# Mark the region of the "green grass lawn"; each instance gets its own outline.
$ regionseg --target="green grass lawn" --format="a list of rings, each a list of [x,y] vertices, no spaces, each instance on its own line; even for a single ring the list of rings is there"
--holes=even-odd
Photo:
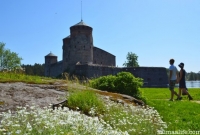
[[[28,83],[43,84],[50,84],[54,82],[55,80],[51,78],[38,76],[34,76],[22,74],[11,72],[0,72],[0,83],[13,82],[21,82]]]
[[[190,87],[189,92],[194,99],[193,101],[188,101],[187,96],[183,96],[183,99],[180,101],[168,101],[170,97],[170,92],[168,88],[142,88],[143,95],[147,98],[147,103],[148,105],[153,107],[158,111],[162,118],[167,124],[168,125],[168,129],[166,130],[171,130],[175,131],[179,130],[183,130],[190,131],[188,130],[198,131],[200,128],[200,123],[199,125],[200,119],[200,103],[197,103],[198,101],[200,102],[200,88],[191,88]],[[178,87],[174,90],[178,91]],[[176,98],[176,97],[177,96],[173,97]]]

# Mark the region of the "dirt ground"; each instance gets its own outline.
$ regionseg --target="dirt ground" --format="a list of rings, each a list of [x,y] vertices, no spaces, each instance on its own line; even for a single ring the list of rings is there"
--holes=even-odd
[[[20,106],[33,105],[35,104],[40,106],[41,107],[47,106],[51,104],[55,104],[60,102],[64,100],[66,96],[67,92],[66,91],[58,90],[56,85],[47,85],[31,84],[27,84],[19,82],[15,83],[0,83],[0,112],[4,112],[10,110],[15,110],[16,108],[16,106]]]

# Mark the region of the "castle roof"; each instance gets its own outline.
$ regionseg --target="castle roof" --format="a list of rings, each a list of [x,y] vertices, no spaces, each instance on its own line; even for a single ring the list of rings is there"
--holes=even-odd
[[[82,19],[80,22],[72,26],[88,26],[91,27],[88,25],[84,22],[83,21]]]
[[[44,57],[49,56],[57,56],[55,55],[54,54],[50,52],[49,54]]]

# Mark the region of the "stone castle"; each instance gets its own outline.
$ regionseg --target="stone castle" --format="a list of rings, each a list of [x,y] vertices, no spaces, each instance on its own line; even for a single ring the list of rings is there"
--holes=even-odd
[[[92,78],[101,76],[110,75],[110,74],[115,75],[119,72],[124,71],[130,72],[136,77],[143,78],[144,82],[144,86],[149,87],[166,87],[168,83],[166,68],[162,67],[133,67],[129,68],[125,67],[116,67],[115,56],[112,54],[93,45],[92,27],[91,27],[86,24],[81,20],[80,22],[70,27],[70,35],[63,39],[63,47],[62,45],[63,53],[62,60],[57,62],[57,57],[53,53],[49,53],[49,54],[45,56],[45,76],[50,77],[55,77],[59,75],[64,72],[68,72],[72,73],[76,75],[83,76],[88,78]]]

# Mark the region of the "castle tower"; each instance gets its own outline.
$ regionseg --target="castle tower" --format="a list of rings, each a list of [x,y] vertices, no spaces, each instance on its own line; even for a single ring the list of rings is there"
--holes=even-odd
[[[49,54],[45,56],[45,76],[46,76],[50,77],[51,75],[51,65],[57,63],[57,56],[54,55],[54,54],[50,52]]]
[[[84,64],[91,64],[93,61],[93,42],[92,31],[92,27],[91,27],[87,25],[81,20],[81,22],[77,23],[77,24],[70,27],[70,36],[67,37],[63,39],[63,69],[66,70],[67,68],[71,70],[73,70],[73,68],[77,63]]]

